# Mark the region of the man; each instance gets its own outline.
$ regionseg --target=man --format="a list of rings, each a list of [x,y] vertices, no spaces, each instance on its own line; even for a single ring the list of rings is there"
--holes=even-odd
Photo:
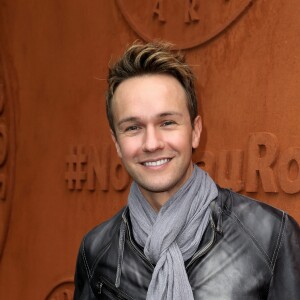
[[[295,221],[285,213],[271,207],[225,189],[219,188],[207,174],[192,163],[192,151],[198,147],[201,133],[201,119],[197,111],[197,100],[194,87],[194,76],[181,55],[173,52],[168,44],[161,43],[133,44],[109,70],[107,101],[107,114],[117,152],[133,181],[128,198],[128,205],[113,218],[95,228],[85,236],[79,252],[75,280],[75,299],[173,299],[300,299],[300,230]]]

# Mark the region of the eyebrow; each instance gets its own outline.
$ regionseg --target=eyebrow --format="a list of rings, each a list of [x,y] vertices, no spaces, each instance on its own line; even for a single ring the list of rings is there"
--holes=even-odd
[[[140,120],[139,118],[135,117],[127,117],[129,118],[125,118],[121,120],[116,124],[119,126],[123,124],[123,123],[132,122],[136,122]]]
[[[122,119],[116,124],[119,126],[125,123],[130,122],[139,122],[141,119],[137,117],[128,117],[123,119]],[[157,118],[161,118],[169,116],[182,116],[182,113],[178,112],[170,111],[166,112],[164,112],[158,115]]]
[[[182,116],[182,113],[178,112],[170,111],[169,112],[165,112],[161,114],[159,114],[159,117],[173,116],[174,115],[178,116]]]

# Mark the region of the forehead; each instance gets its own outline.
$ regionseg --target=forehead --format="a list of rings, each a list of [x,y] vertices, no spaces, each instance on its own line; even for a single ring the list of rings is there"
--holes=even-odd
[[[185,91],[179,81],[175,78],[169,75],[161,74],[157,74],[153,75],[146,75],[134,77],[123,81],[117,88],[113,97],[113,101],[112,105],[114,117],[118,119],[122,117],[138,117],[141,115],[157,115],[161,114],[165,111],[179,111],[182,113],[188,113],[187,104],[187,99]]]

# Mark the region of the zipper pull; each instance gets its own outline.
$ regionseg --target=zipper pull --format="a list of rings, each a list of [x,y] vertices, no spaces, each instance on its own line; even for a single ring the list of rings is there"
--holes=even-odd
[[[222,220],[222,213],[221,208],[218,215],[217,227],[216,230],[219,234],[223,235],[223,231],[222,224],[223,223]]]
[[[102,289],[103,283],[101,282],[97,284],[97,286],[99,290],[98,289],[98,294],[101,294],[102,293]]]

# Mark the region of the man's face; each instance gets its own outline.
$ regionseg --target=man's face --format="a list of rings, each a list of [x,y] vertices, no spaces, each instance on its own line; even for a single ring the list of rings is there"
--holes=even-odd
[[[155,74],[133,77],[122,82],[117,88],[113,98],[113,106],[114,122],[116,134],[113,138],[119,155],[126,169],[139,186],[144,196],[148,199],[155,193],[164,193],[168,198],[175,193],[192,174],[193,167],[191,159],[192,149],[197,147],[200,141],[201,125],[200,117],[195,118],[194,129],[192,127],[186,101],[186,95],[182,86],[173,76]]]

